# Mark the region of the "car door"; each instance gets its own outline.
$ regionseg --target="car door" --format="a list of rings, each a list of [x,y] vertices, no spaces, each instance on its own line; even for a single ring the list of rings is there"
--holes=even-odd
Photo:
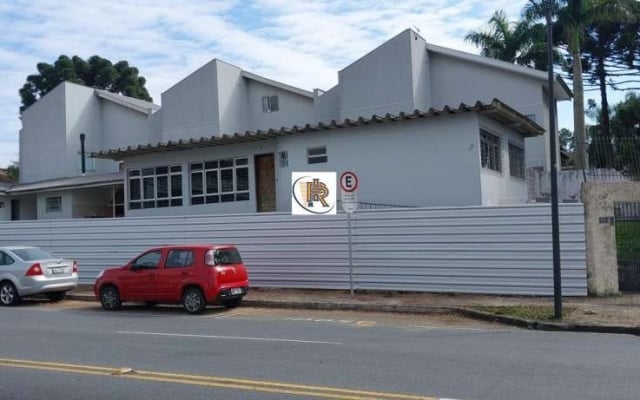
[[[158,269],[157,286],[161,300],[168,301],[180,301],[181,289],[186,281],[193,280],[195,264],[195,255],[193,250],[185,248],[181,249],[174,248],[167,251],[167,254],[161,268]]]
[[[157,276],[159,267],[163,257],[163,250],[154,250],[144,253],[129,264],[126,270],[121,277],[122,292],[123,300],[130,300],[151,301],[158,296],[157,289]]]

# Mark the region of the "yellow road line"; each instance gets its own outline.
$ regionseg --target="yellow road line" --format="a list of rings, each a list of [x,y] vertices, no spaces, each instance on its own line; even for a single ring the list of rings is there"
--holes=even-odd
[[[388,393],[356,390],[317,386],[290,384],[278,382],[196,375],[169,373],[151,371],[133,370],[128,373],[121,373],[120,369],[95,366],[21,360],[0,358],[0,366],[82,374],[106,376],[116,376],[122,378],[171,383],[185,384],[209,387],[213,387],[292,395],[299,395],[329,399],[358,400],[373,399],[436,400],[436,398],[395,393]]]

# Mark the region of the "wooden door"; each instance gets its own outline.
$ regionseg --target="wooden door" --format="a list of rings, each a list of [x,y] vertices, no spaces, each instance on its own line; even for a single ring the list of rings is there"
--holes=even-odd
[[[255,164],[257,211],[260,212],[265,212],[276,211],[276,196],[275,173],[275,169],[274,154],[265,154],[261,155],[255,156]]]

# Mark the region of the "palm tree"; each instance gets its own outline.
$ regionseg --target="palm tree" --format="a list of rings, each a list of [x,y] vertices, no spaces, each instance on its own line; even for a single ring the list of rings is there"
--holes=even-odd
[[[585,111],[584,104],[584,93],[582,59],[582,47],[588,26],[600,22],[621,21],[631,16],[632,12],[629,7],[629,0],[540,0],[536,2],[530,0],[531,4],[525,7],[523,19],[532,21],[543,17],[550,6],[557,19],[556,24],[562,28],[562,38],[564,43],[568,48],[571,57],[574,99],[573,103],[574,125],[574,132],[576,140],[576,147],[578,154],[578,168],[586,168]]]
[[[482,49],[480,55],[541,70],[547,71],[546,37],[544,25],[536,23],[531,19],[525,19],[515,22],[509,22],[506,13],[502,10],[497,10],[489,20],[486,29],[482,31],[469,31],[464,40]],[[556,53],[556,58],[560,61],[560,55]]]

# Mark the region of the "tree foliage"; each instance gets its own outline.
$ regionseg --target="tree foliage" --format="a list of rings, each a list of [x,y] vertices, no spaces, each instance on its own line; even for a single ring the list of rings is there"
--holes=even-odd
[[[545,26],[528,19],[513,22],[508,20],[506,13],[502,10],[497,10],[489,20],[486,28],[482,31],[471,31],[465,36],[465,41],[473,44],[481,49],[481,55],[545,71],[547,70],[547,43]],[[555,63],[562,63],[562,58],[560,53],[554,52]]]
[[[7,173],[8,177],[15,181],[18,181],[19,177],[19,166],[17,162],[12,162],[12,164],[7,167]]]
[[[105,90],[148,101],[153,101],[145,87],[146,79],[140,75],[137,68],[129,65],[128,61],[119,61],[114,64],[109,60],[95,55],[86,60],[78,56],[69,57],[61,54],[56,61],[52,64],[42,62],[37,64],[38,73],[28,76],[24,85],[19,91],[22,102],[20,113],[62,82],[67,81]]]

